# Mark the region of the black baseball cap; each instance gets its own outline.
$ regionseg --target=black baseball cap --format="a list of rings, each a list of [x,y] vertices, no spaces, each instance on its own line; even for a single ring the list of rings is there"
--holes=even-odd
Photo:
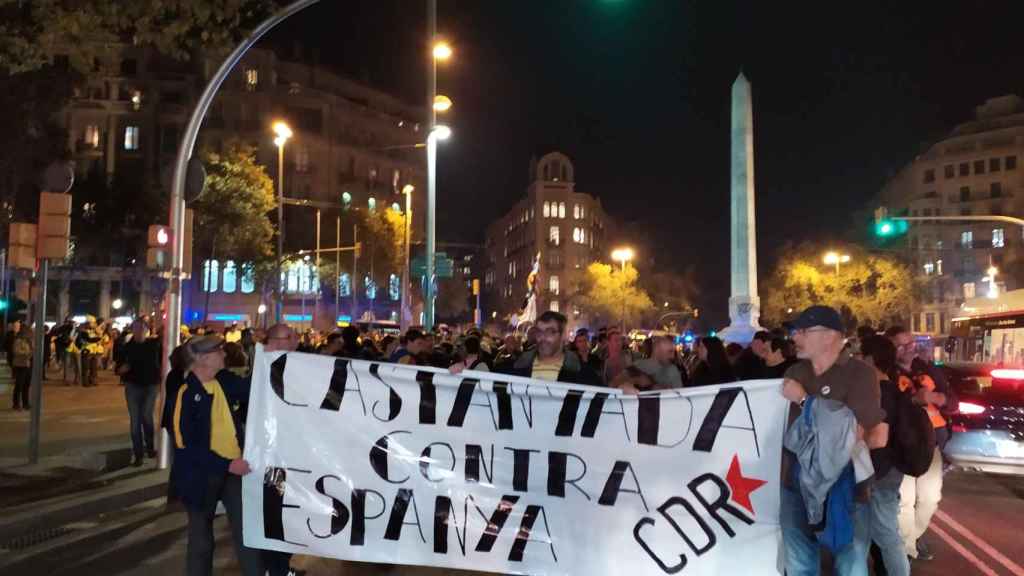
[[[816,305],[807,308],[800,314],[792,324],[793,328],[797,330],[802,330],[818,326],[828,328],[839,332],[844,333],[843,323],[840,315],[836,310],[830,307],[821,305]]]

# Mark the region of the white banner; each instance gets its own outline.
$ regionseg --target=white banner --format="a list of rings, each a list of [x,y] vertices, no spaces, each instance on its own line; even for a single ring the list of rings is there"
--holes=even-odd
[[[613,390],[474,372],[455,376],[439,370],[304,354],[256,353],[244,454],[254,471],[244,478],[244,541],[252,547],[357,561],[411,564],[534,575],[770,574],[777,571],[781,534],[779,525],[780,457],[787,404],[777,379],[624,397]]]

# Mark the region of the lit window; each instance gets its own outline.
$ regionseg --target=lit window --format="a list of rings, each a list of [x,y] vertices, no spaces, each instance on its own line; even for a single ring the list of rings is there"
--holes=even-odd
[[[544,202],[543,207],[543,217],[548,219],[551,215],[550,210],[550,202]]]
[[[557,300],[552,300],[549,304],[549,310],[556,312],[560,311],[559,301]]]
[[[549,292],[553,295],[559,295],[559,289],[560,285],[558,276],[553,275],[549,277]]]
[[[998,228],[992,230],[992,246],[998,248],[1004,247],[1005,243],[1004,235],[1004,231],[1002,228]]]
[[[556,246],[560,244],[560,231],[558,226],[551,226],[549,230],[549,243]]]
[[[401,296],[401,282],[400,277],[395,274],[391,274],[389,277],[389,297],[394,301],[400,300]]]
[[[580,219],[585,219],[585,206],[580,206]]]
[[[373,196],[368,199],[368,209],[372,211],[376,209],[376,200]]]
[[[580,230],[578,227],[574,227],[573,230],[573,241],[577,243],[581,242],[580,241]]]
[[[940,259],[936,261],[936,271],[937,275],[943,275],[943,266],[942,268],[943,261]]]
[[[338,285],[339,295],[344,297],[345,296],[351,296],[351,278],[348,273],[344,273],[339,276]]]
[[[963,288],[964,298],[974,298],[976,293],[975,286],[975,282],[963,283]]]
[[[397,202],[396,202],[391,205],[392,212],[393,211],[400,214],[402,212],[401,207]]]
[[[369,276],[365,276],[364,278],[365,294],[368,299],[373,300],[376,298],[376,284]]]
[[[564,202],[560,202],[558,206],[558,217],[563,220],[566,216],[566,206]]]
[[[250,264],[243,266],[243,272],[241,280],[241,292],[244,294],[252,294],[255,290],[255,283],[254,270],[252,264]]]
[[[295,293],[299,291],[299,276],[298,271],[295,266],[289,266],[286,278],[286,291],[289,293]]]
[[[960,241],[961,247],[966,248],[973,248],[973,231],[965,231],[961,233]]]
[[[573,217],[575,219],[580,219],[580,208],[579,204],[574,204]]]
[[[259,80],[258,75],[258,70],[254,68],[248,68],[245,72],[246,86],[248,91],[253,91],[256,89]]]
[[[218,290],[219,278],[219,263],[215,260],[205,260],[203,266],[203,292],[215,292]]]
[[[223,284],[222,288],[224,293],[234,293],[237,288],[237,279],[236,266],[233,260],[229,260],[224,263],[223,278]]]
[[[935,267],[934,263],[932,262],[928,262],[924,264],[924,270],[926,275],[931,275],[934,273]]]
[[[347,191],[342,193],[342,201],[345,207],[348,207],[351,203],[352,199],[352,195],[348,192]]]
[[[139,126],[126,126],[124,136],[124,149],[130,151],[139,150]]]
[[[133,110],[140,110],[142,102],[142,95],[141,91],[135,90],[131,92],[131,98],[132,106]]]
[[[100,133],[99,125],[89,125],[85,127],[84,139],[84,143],[89,146],[95,148],[99,147]]]
[[[586,238],[585,229],[581,227],[580,232],[580,241],[581,245],[586,243]]]

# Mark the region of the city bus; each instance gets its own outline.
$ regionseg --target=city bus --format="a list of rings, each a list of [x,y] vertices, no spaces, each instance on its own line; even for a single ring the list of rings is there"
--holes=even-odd
[[[952,362],[962,362],[981,363],[995,366],[1024,368],[1024,289],[1006,292],[994,298],[985,297],[969,299],[961,307],[961,315],[951,320],[950,333],[945,348]]]

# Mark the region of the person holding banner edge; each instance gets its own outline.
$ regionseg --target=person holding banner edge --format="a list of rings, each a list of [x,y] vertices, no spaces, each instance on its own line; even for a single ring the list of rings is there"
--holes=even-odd
[[[853,411],[858,426],[858,432],[869,448],[884,448],[888,439],[888,425],[883,422],[885,414],[881,407],[879,380],[874,368],[852,357],[844,349],[844,328],[838,311],[826,306],[810,306],[793,323],[793,338],[801,361],[789,368],[783,379],[783,396],[792,403],[789,420],[790,426],[800,416],[800,409],[810,395],[839,401]],[[792,452],[783,449],[782,475],[782,493],[780,515],[785,552],[785,568],[788,576],[808,576],[820,574],[820,545],[808,522],[806,509],[793,474],[796,460]],[[868,576],[867,559],[870,536],[870,503],[863,485],[857,487],[851,521],[853,525],[853,541],[834,554],[834,575],[839,576]]]
[[[245,380],[224,369],[224,340],[218,336],[195,337],[184,345],[183,353],[186,372],[184,381],[176,393],[171,425],[175,450],[171,489],[183,503],[188,513],[187,572],[188,576],[208,576],[212,574],[214,545],[213,524],[218,502],[222,502],[226,510],[239,562],[244,576],[263,576],[264,570],[260,551],[245,547],[242,540],[242,486],[241,477],[251,472],[248,462],[242,458],[245,414],[249,396],[249,386]]]

